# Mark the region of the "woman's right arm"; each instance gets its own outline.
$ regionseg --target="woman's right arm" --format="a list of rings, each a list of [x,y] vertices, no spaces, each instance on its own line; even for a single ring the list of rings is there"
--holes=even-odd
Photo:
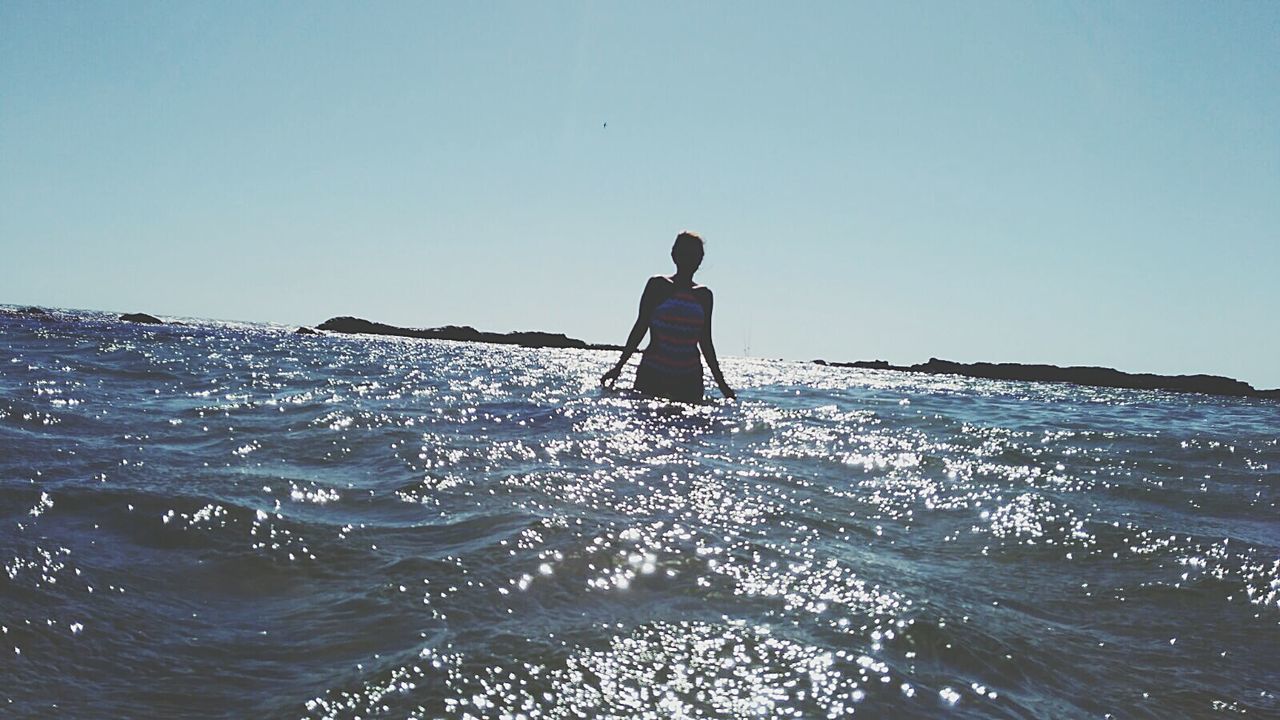
[[[655,284],[660,278],[654,277],[649,280],[642,295],[637,318],[629,335],[621,357],[614,367],[601,376],[601,384],[608,386],[619,377],[621,371],[631,356],[635,353],[648,330],[656,288]]]

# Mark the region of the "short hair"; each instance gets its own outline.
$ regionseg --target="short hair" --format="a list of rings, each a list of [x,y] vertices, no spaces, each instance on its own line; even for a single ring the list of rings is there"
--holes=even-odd
[[[673,245],[672,250],[672,255],[684,255],[688,254],[695,255],[700,258],[704,255],[705,251],[703,239],[697,234],[686,230],[680,232],[677,236]]]

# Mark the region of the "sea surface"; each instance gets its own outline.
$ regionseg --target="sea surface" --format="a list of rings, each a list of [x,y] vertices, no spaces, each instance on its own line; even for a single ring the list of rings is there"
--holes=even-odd
[[[1276,718],[1280,713],[1280,406],[1269,401],[843,369],[747,357],[722,360],[739,401],[683,406],[644,400],[597,386],[614,353],[358,336],[300,336],[283,327],[192,321],[182,326],[136,326],[97,312],[0,319],[0,717],[11,718]]]

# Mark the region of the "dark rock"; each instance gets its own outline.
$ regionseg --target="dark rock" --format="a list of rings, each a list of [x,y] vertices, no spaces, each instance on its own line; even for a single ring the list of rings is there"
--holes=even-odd
[[[119,320],[124,321],[147,324],[165,324],[163,321],[151,315],[143,313],[131,313],[120,315]]]
[[[303,326],[298,328],[294,331],[294,334],[305,335],[316,335],[320,334],[315,330],[311,328]]]
[[[882,360],[868,361],[840,362],[830,362],[823,360],[815,360],[814,363],[825,366],[867,369],[890,370],[899,369]]]
[[[38,319],[44,321],[54,321],[59,319],[58,317],[41,308],[31,306],[15,309],[0,309],[0,316],[18,318]]]
[[[574,338],[570,338],[563,334],[534,331],[507,333],[504,337],[513,343],[528,347],[550,347],[583,349],[587,347],[587,342]]]
[[[505,333],[484,332],[469,326],[448,326],[422,329],[398,327],[347,316],[329,319],[317,327],[321,330],[349,334],[369,334],[431,339],[516,345],[534,348],[563,348],[621,350],[621,346],[613,345],[593,344],[561,334],[532,331]]]
[[[1145,373],[1134,374],[1104,367],[1062,367],[1051,365],[1007,363],[960,363],[931,357],[928,362],[909,366],[894,366],[884,361],[863,361],[847,363],[828,363],[824,361],[814,361],[828,366],[875,369],[930,374],[946,374],[998,380],[1049,382],[1064,382],[1088,386],[1195,393],[1244,397],[1280,399],[1280,390],[1261,391],[1244,382],[1220,376],[1199,374],[1170,376]]]
[[[981,363],[965,364],[931,358],[929,362],[911,367],[913,371],[935,374],[952,374],[993,379],[1035,381],[1067,382],[1082,385],[1135,389],[1167,390],[1179,392],[1194,392],[1223,395],[1248,396],[1256,392],[1250,385],[1230,378],[1207,375],[1187,375],[1169,376],[1150,374],[1133,374],[1109,368],[1095,367],[1061,367],[1050,365],[1027,365],[1011,363]]]

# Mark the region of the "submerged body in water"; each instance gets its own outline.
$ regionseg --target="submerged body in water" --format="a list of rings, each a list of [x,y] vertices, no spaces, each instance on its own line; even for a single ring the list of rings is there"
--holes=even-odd
[[[1279,711],[1280,588],[1276,406],[1266,401],[841,369],[763,360],[727,359],[724,368],[745,394],[737,404],[674,406],[602,393],[595,384],[611,353],[370,337],[296,336],[282,329],[196,322],[180,327],[131,325],[89,314],[72,323],[0,316],[0,674],[0,714],[6,717],[385,718],[426,717],[808,717],[983,718],[1275,716]]]
[[[647,283],[641,298],[637,317],[618,361],[600,377],[603,386],[611,387],[645,335],[649,334],[650,342],[636,372],[633,388],[642,394],[687,403],[700,403],[703,399],[702,364],[704,360],[722,395],[732,400],[736,395],[725,381],[714,346],[712,335],[713,294],[709,288],[695,283],[692,279],[703,259],[703,241],[700,236],[686,231],[678,235],[670,253],[677,269],[671,276],[653,276]]]
[[[686,402],[700,402],[703,398],[702,360],[698,347],[709,313],[693,287],[672,287],[665,290],[665,298],[654,307],[649,321],[651,340],[636,370],[634,388],[641,393]],[[666,278],[655,278],[652,284],[672,284]]]

